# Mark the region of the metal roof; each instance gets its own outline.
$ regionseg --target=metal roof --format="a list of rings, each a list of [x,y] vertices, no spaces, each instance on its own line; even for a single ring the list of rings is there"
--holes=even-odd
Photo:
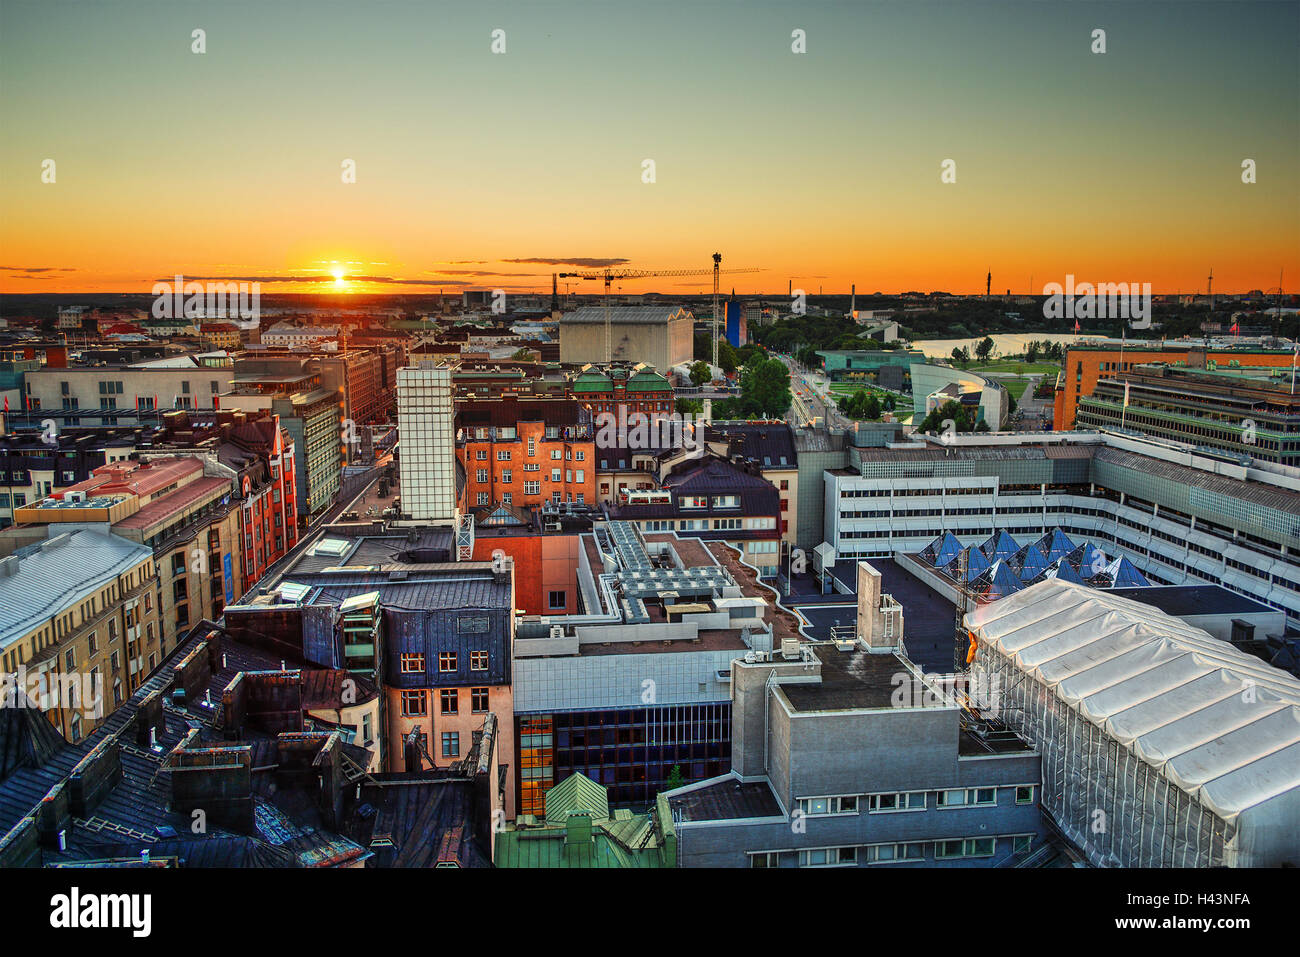
[[[1300,680],[1154,607],[1113,594],[1051,579],[968,613],[964,623],[976,636],[980,656],[993,649],[1128,751],[1227,821],[1242,811],[1300,787]]]
[[[0,578],[0,649],[22,637],[77,601],[97,591],[118,575],[153,556],[152,549],[117,536],[86,529],[61,534],[18,550],[3,563],[6,569],[17,568],[10,574]]]

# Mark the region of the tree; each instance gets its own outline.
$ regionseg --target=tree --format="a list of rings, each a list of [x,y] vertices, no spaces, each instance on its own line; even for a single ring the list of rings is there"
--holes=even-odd
[[[788,369],[781,361],[756,355],[742,368],[741,381],[741,397],[734,405],[743,415],[752,417],[760,415],[783,416],[790,407],[791,401]]]
[[[962,404],[955,400],[949,400],[941,406],[936,408],[927,415],[917,430],[922,433],[930,432],[942,434],[945,429],[944,422],[951,420],[957,432],[968,432],[977,431],[973,412],[968,412]]]
[[[708,363],[702,360],[696,360],[689,368],[689,376],[693,384],[698,387],[705,383],[712,381],[712,369]]]
[[[686,784],[680,764],[675,764],[672,768],[668,777],[665,783],[665,790],[672,790],[682,787]]]
[[[886,394],[883,403],[883,409],[888,412],[893,412],[896,408],[896,400],[892,395]]]
[[[983,340],[978,343],[975,350],[977,356],[981,362],[986,362],[994,347],[994,343],[991,337],[986,336]]]
[[[730,343],[724,340],[719,342],[718,347],[718,364],[724,374],[731,374],[738,368],[741,363],[736,350]]]
[[[511,359],[517,361],[532,361],[535,357],[533,351],[527,348],[520,348],[512,354]]]

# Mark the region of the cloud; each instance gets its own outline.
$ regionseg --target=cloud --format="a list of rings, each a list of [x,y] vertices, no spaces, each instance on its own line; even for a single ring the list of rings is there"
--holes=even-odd
[[[54,272],[66,272],[77,271],[72,267],[28,267],[6,266],[0,266],[0,271],[19,273],[32,274]]]
[[[333,284],[335,280],[332,275],[287,276],[280,275],[235,275],[231,276],[182,276],[184,282],[242,282],[268,284]],[[450,279],[446,280],[416,279],[384,276],[348,275],[344,277],[348,283],[427,286],[468,285],[466,281]],[[154,282],[172,283],[176,277],[172,276],[154,280]]]
[[[502,262],[518,264],[566,265],[584,268],[602,268],[625,264],[632,260],[624,258],[585,258],[579,257],[561,258],[533,257],[531,258],[503,259]]]

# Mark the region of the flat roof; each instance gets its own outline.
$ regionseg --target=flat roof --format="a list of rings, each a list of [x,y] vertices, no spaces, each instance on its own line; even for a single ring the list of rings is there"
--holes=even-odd
[[[785,817],[767,781],[743,782],[731,775],[712,783],[684,792],[670,794],[667,799],[675,817],[679,817],[682,822],[773,817]]]
[[[781,683],[778,688],[796,712],[814,712],[890,708],[894,694],[899,687],[898,674],[915,674],[901,658],[894,654],[873,654],[862,650],[840,651],[834,644],[818,644],[812,648],[813,653],[821,663],[821,682],[817,684]],[[924,702],[929,696],[916,696]],[[934,707],[947,707],[935,703]]]
[[[1176,617],[1207,615],[1282,614],[1277,610],[1219,585],[1180,585],[1109,589],[1110,594],[1139,601]]]

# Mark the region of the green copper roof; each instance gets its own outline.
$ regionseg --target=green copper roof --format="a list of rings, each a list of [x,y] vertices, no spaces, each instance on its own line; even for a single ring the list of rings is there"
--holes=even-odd
[[[546,821],[548,825],[563,825],[571,811],[588,811],[594,822],[599,823],[610,818],[607,790],[581,773],[575,773],[564,781],[547,791],[545,797]]]
[[[516,824],[524,826],[500,832],[496,835],[494,862],[496,867],[531,868],[656,868],[676,866],[675,837],[671,829],[671,813],[665,801],[657,802],[656,812],[667,824],[667,830],[661,835],[651,814],[634,814],[626,809],[609,810],[607,789],[580,773],[576,773],[546,793],[546,825],[538,826],[532,815],[521,815]]]
[[[648,371],[642,371],[632,376],[629,380],[627,386],[628,391],[672,391],[672,387],[665,377],[656,372]]]

